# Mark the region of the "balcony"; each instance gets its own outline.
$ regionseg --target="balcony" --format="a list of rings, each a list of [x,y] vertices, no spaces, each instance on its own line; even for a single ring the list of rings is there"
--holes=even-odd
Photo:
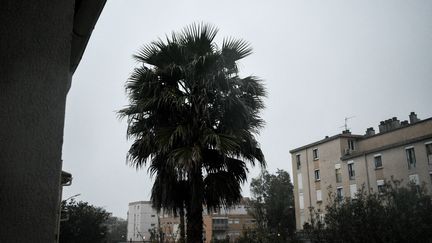
[[[228,224],[213,224],[213,228],[212,226],[213,231],[224,231],[228,230]]]

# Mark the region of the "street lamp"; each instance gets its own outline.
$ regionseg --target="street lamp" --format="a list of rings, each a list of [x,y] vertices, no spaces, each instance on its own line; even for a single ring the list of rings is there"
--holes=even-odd
[[[77,197],[81,195],[79,192],[78,194],[76,194],[67,198],[68,199],[62,200],[66,202],[67,200]]]

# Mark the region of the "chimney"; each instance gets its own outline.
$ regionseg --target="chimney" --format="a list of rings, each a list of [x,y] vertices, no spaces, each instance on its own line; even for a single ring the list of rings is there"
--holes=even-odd
[[[391,129],[395,129],[400,127],[400,124],[401,126],[399,119],[398,121],[397,117],[393,117],[391,121]]]
[[[415,112],[411,112],[409,116],[410,124],[413,124],[419,121],[421,120],[417,118],[417,114]]]
[[[381,121],[379,125],[379,133],[382,133],[387,131],[387,129],[386,125],[384,121]]]
[[[387,119],[385,122],[386,127],[386,131],[391,131],[392,129],[391,122],[392,124],[392,119]]]
[[[348,129],[346,130],[345,130],[341,133],[344,134],[351,134],[350,130]]]
[[[401,122],[401,126],[405,126],[409,125],[408,121],[406,120],[405,120]]]
[[[370,128],[367,128],[365,135],[365,136],[369,137],[367,136],[371,136],[375,135],[375,131],[373,127],[368,127]]]

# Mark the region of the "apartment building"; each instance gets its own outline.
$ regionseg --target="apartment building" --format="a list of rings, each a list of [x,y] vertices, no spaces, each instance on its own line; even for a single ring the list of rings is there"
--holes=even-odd
[[[230,242],[233,242],[243,234],[244,230],[256,227],[255,226],[255,221],[252,216],[248,214],[248,207],[249,198],[243,198],[239,205],[226,209],[222,208],[212,213],[208,213],[204,209],[203,217],[205,240],[206,243],[209,243],[213,240],[224,240],[229,238]]]
[[[127,241],[139,241],[141,242],[150,240],[150,230],[154,230],[159,228],[159,218],[156,210],[152,208],[152,205],[150,201],[138,201],[129,203],[129,206],[127,216]]]
[[[329,188],[340,197],[347,197],[354,198],[357,191],[364,186],[367,191],[379,191],[386,180],[393,178],[407,182],[412,182],[419,185],[424,183],[428,191],[432,192],[432,118],[419,120],[413,111],[409,116],[409,120],[399,121],[396,117],[380,122],[378,134],[371,126],[364,135],[355,135],[346,130],[344,132],[292,150],[291,149],[293,173],[296,220],[297,229],[302,229],[303,224],[310,219],[309,208],[312,207],[324,214]]]
[[[166,243],[172,243],[177,242],[180,238],[180,218],[178,217],[174,217],[173,215],[165,214],[161,214],[159,218],[160,231],[162,232],[163,236],[163,241]]]

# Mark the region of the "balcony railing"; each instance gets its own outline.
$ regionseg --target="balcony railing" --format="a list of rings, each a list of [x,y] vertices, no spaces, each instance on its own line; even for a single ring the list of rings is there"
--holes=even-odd
[[[214,231],[224,231],[228,229],[228,225],[226,224],[213,224],[213,227],[212,227]]]

